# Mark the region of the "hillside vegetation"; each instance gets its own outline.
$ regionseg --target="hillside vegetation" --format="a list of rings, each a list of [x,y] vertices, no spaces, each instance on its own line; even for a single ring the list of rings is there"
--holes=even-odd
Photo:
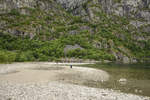
[[[102,10],[101,5],[93,2],[94,1],[89,1],[83,4],[82,5],[83,9],[88,13],[86,16],[78,15],[73,13],[73,10],[66,10],[59,4],[54,1],[47,0],[46,3],[48,3],[50,7],[49,9],[42,9],[38,4],[35,8],[24,7],[15,9],[11,9],[10,11],[0,14],[0,62],[12,62],[17,61],[15,62],[30,61],[49,61],[58,60],[65,57],[69,58],[92,59],[100,61],[105,60],[124,62],[124,63],[145,62],[149,61],[150,55],[150,40],[148,39],[142,40],[136,38],[138,37],[148,37],[149,33],[137,31],[136,27],[130,24],[129,23],[129,19],[126,17],[120,17],[116,15],[112,14],[107,14]],[[68,49],[65,52],[64,50],[68,45],[71,46],[77,45],[81,48]],[[87,11],[87,7],[91,9],[92,15]]]

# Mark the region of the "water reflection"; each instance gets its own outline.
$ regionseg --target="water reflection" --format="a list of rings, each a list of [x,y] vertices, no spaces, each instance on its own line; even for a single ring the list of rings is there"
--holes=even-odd
[[[84,84],[93,87],[104,88],[108,88],[121,91],[121,92],[137,94],[139,95],[150,96],[150,68],[149,64],[144,65],[140,64],[132,65],[134,64],[130,65],[113,64],[97,64],[93,65],[83,65],[86,66],[92,67],[104,70],[108,72],[111,76],[109,81],[105,82],[99,82],[95,83],[95,82],[86,83]]]

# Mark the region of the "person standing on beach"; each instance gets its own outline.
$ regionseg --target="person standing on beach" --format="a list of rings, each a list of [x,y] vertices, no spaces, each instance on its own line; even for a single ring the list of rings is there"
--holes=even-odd
[[[72,68],[72,65],[70,65],[70,68]]]

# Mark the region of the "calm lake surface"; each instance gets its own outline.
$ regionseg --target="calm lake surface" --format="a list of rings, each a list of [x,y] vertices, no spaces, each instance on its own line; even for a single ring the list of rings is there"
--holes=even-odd
[[[122,92],[135,94],[139,95],[148,96],[150,97],[150,64],[135,64],[130,65],[114,64],[95,64],[93,65],[84,65],[82,66],[90,67],[94,68],[101,69],[109,73],[110,75],[110,80],[106,82],[90,82],[83,84],[85,85],[98,88],[107,88],[117,90]],[[120,78],[122,80],[123,78],[123,80],[127,79],[125,80],[127,81],[119,82]]]

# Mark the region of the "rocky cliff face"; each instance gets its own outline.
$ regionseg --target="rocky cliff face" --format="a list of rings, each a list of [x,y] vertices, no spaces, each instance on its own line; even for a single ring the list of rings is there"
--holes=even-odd
[[[147,25],[150,24],[150,1],[148,0],[99,0],[99,1],[101,4],[104,11],[109,14],[111,13],[112,15],[112,13],[120,16],[124,16],[130,19],[131,20],[130,23],[136,27],[139,27],[143,25]]]
[[[85,5],[86,3],[91,2],[94,4],[99,4],[105,13],[110,14],[108,15],[113,14],[119,16],[125,17],[129,19],[127,20],[130,20],[130,24],[136,27],[137,28],[141,28],[137,31],[146,32],[150,32],[150,1],[148,0],[91,0],[93,1],[87,0],[57,0],[57,2],[61,4],[63,8],[65,8],[67,10],[71,10],[74,15],[87,16],[93,17],[92,9],[98,10],[100,11],[98,7],[91,8],[87,5],[86,7]],[[87,20],[89,19],[87,18],[86,18]],[[87,8],[84,8],[85,7]]]
[[[131,24],[138,28],[138,27],[142,27],[141,26],[150,24],[150,1],[148,0],[92,0],[91,2],[95,3],[93,4],[97,4],[97,3],[102,7],[103,11],[107,13],[108,14],[114,14],[119,16],[126,17],[130,20],[130,24]],[[75,14],[86,15],[85,12],[84,10],[83,12],[83,7],[88,1],[89,3],[89,0],[57,0],[57,2],[61,4],[64,8],[68,10],[72,10],[74,13]],[[90,9],[87,6],[86,11]],[[146,31],[150,32],[149,30]],[[96,6],[95,9],[97,9]]]
[[[133,19],[131,22],[131,24],[136,25],[134,26],[138,27],[144,24],[150,24],[150,1],[148,0],[92,0],[92,2],[96,4],[97,2],[102,7],[103,11],[104,11],[108,14],[115,14],[119,16],[124,16]],[[40,6],[41,9],[45,9],[46,10],[51,8],[50,5],[51,0],[1,0],[0,3],[0,13],[5,13],[3,12],[10,11],[12,9],[23,8],[25,7],[34,8],[38,6]],[[90,0],[56,0],[56,2],[62,5],[62,7],[69,11],[71,10],[72,11],[78,13],[80,13],[80,15],[83,15],[84,11],[82,13],[81,8]],[[142,21],[138,21],[141,19],[142,19]],[[88,9],[87,7],[86,11]]]
[[[40,7],[40,9],[47,10],[51,8],[52,6],[50,2],[52,1],[48,0],[1,0],[0,3],[0,13],[5,13],[11,11],[13,9],[29,8],[35,8]]]

